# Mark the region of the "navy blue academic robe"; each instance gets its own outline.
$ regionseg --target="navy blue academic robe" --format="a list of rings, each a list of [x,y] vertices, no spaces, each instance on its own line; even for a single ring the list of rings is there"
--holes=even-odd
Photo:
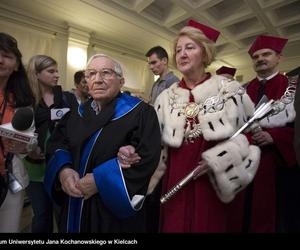
[[[117,98],[110,103],[97,115],[91,105],[91,99],[77,109],[73,109],[65,116],[56,128],[49,141],[47,149],[47,170],[45,180],[45,185],[49,194],[56,202],[62,206],[62,213],[59,227],[61,232],[106,232],[110,233],[129,232],[145,232],[145,217],[143,203],[149,181],[159,162],[161,146],[160,130],[155,110],[149,105],[134,97],[124,94],[119,94]],[[71,164],[81,177],[93,172],[98,192],[87,200],[80,198],[71,198],[62,191],[58,178],[59,171],[67,164]],[[133,145],[142,159],[136,164],[127,169],[122,169],[117,160],[117,153],[120,147],[126,145]]]

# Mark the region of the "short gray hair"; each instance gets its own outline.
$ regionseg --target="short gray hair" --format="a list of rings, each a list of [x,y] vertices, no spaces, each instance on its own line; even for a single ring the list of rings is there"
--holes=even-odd
[[[88,66],[91,62],[93,60],[96,58],[106,58],[112,61],[114,65],[114,70],[119,77],[123,77],[123,71],[121,66],[119,62],[118,62],[112,58],[104,54],[96,54],[92,56],[91,56],[87,63]]]

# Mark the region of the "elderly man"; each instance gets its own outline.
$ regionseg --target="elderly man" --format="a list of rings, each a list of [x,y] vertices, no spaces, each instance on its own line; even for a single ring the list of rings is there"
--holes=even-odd
[[[151,106],[134,97],[119,92],[124,83],[123,73],[119,64],[107,55],[96,54],[88,62],[85,74],[91,98],[79,107],[78,111],[72,108],[70,113],[66,115],[53,134],[49,141],[47,158],[48,162],[45,183],[48,192],[56,202],[62,205],[63,209],[60,231],[65,232],[145,232],[143,203],[150,178],[158,163],[160,155],[160,131],[156,114]],[[125,145],[133,145],[141,158],[139,162],[130,168],[120,164],[117,159],[118,149]],[[121,155],[126,160],[127,156]]]
[[[285,173],[289,168],[295,166],[296,160],[293,146],[294,129],[292,125],[295,114],[292,103],[285,106],[284,110],[273,116],[266,118],[260,122],[261,130],[253,134],[252,138],[253,142],[261,148],[262,153],[261,160],[253,185],[248,188],[246,196],[246,216],[245,230],[251,232],[276,232],[278,213],[276,204],[278,201],[278,191],[281,191],[277,182]],[[255,104],[259,104],[264,96],[268,99],[279,100],[283,97],[288,85],[288,79],[284,75],[279,73],[278,67],[282,57],[282,51],[288,40],[283,38],[263,35],[257,37],[248,52],[252,60],[254,69],[258,76],[250,82],[247,87],[247,92]]]

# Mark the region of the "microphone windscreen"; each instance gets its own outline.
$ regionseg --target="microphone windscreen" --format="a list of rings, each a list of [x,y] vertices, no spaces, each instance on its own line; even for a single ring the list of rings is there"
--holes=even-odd
[[[19,131],[24,131],[30,128],[33,122],[34,116],[32,108],[27,107],[23,107],[17,109],[12,119],[12,121],[11,123],[13,128]]]

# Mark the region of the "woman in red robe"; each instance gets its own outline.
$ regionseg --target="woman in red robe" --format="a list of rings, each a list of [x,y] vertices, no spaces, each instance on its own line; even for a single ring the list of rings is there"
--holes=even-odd
[[[220,232],[241,231],[242,227],[243,209],[238,209],[243,204],[239,202],[230,203],[238,192],[244,188],[253,179],[259,160],[259,148],[254,146],[249,146],[248,142],[243,135],[233,140],[228,140],[247,120],[253,113],[254,107],[248,95],[242,91],[238,82],[229,80],[222,76],[217,75],[213,76],[205,72],[206,67],[214,60],[215,48],[215,42],[219,34],[216,30],[191,20],[188,26],[181,30],[174,44],[174,60],[183,77],[179,83],[173,85],[159,95],[155,103],[155,107],[160,121],[163,142],[167,153],[165,157],[165,174],[163,178],[163,192],[167,192],[198,165],[201,160],[205,160],[209,165],[210,173],[202,176],[191,182],[179,191],[169,200],[161,205],[160,232]],[[160,164],[153,179],[162,175],[164,166]],[[234,223],[230,216],[232,210],[236,211]],[[150,190],[153,183],[150,181]],[[226,143],[220,143],[226,139]]]

